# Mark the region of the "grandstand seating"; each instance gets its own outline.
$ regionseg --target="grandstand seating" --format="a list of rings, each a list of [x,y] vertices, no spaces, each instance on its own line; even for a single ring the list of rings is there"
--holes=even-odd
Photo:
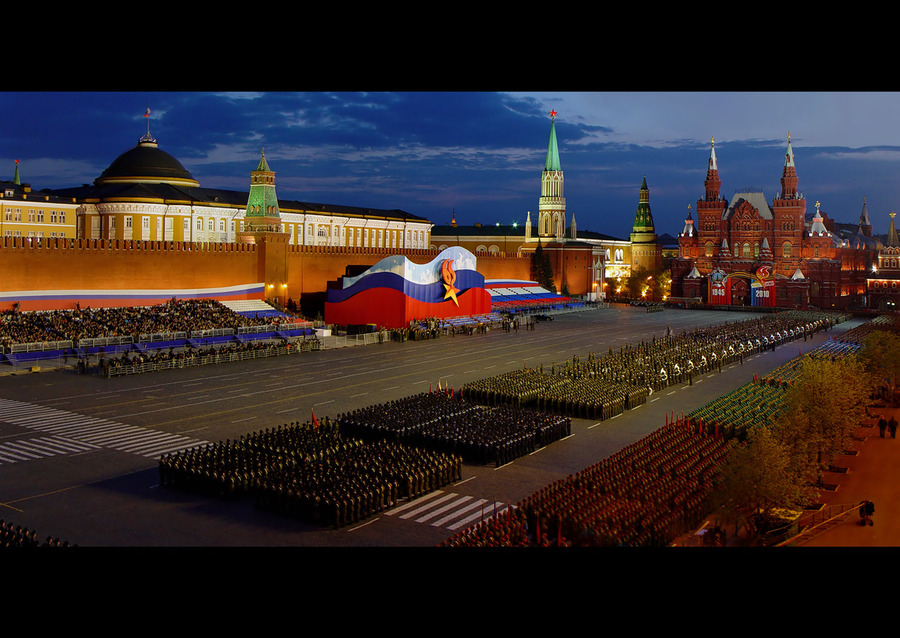
[[[269,304],[261,300],[235,300],[233,301],[221,301],[223,305],[235,312],[247,316],[270,317],[288,317],[288,315],[277,310]]]
[[[486,282],[485,288],[491,296],[492,311],[513,311],[541,307],[561,307],[575,303],[581,306],[581,302],[574,301],[569,297],[552,292],[540,286],[535,282],[518,282],[496,283]]]

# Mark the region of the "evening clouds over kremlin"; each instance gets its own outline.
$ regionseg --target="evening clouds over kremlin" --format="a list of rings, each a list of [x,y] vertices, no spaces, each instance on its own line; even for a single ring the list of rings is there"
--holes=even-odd
[[[384,92],[368,93],[0,92],[0,180],[12,180],[17,160],[20,179],[36,189],[59,189],[90,183],[119,155],[133,146],[149,126],[160,147],[177,158],[203,187],[244,190],[262,149],[278,178],[278,196],[302,201],[403,210],[443,226],[454,216],[458,224],[523,224],[528,213],[537,214],[539,182],[553,110],[569,214],[576,216],[579,228],[626,239],[631,231],[641,183],[646,178],[657,233],[675,236],[682,230],[687,212],[702,195],[711,141],[714,137],[724,198],[747,188],[760,191],[770,200],[778,191],[787,139],[790,133],[802,194],[836,222],[856,223],[865,202],[876,234],[887,233],[890,213],[900,210],[900,137],[894,113],[900,112],[899,93],[674,93],[632,92],[590,93]]]

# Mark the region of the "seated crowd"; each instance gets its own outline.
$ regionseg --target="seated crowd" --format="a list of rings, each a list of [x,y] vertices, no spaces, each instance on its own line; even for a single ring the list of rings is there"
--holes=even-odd
[[[33,343],[72,340],[76,346],[79,339],[91,338],[187,332],[279,323],[279,318],[247,316],[233,311],[217,301],[209,299],[173,299],[163,304],[145,307],[93,308],[66,310],[20,312],[15,310],[0,311],[0,346],[7,347],[16,343]]]

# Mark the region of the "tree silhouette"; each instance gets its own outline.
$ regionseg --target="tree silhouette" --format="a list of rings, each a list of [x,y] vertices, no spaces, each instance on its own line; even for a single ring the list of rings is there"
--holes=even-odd
[[[554,276],[552,265],[549,256],[545,253],[539,239],[538,244],[532,257],[531,271],[533,280],[537,282],[540,286],[550,291],[555,291]]]
[[[866,370],[872,374],[874,379],[884,392],[888,401],[895,407],[894,395],[900,375],[900,336],[891,332],[880,330],[876,330],[865,337],[863,341],[864,348],[860,351],[860,358]]]

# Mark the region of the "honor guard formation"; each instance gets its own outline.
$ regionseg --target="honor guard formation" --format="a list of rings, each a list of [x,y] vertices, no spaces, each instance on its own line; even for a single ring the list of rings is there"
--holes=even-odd
[[[57,538],[51,537],[41,540],[38,536],[36,530],[30,530],[21,526],[0,519],[0,549],[19,549],[42,548],[69,548],[70,544]]]
[[[766,426],[768,419],[780,412],[785,391],[801,371],[804,359],[826,358],[834,361],[854,354],[862,347],[863,337],[877,330],[898,331],[894,318],[879,317],[850,330],[720,398],[685,416],[674,416],[664,426],[591,467],[539,490],[502,514],[480,522],[455,534],[440,545],[448,547],[618,546],[659,547],[670,544],[676,537],[693,528],[710,513],[709,493],[718,472],[732,450],[752,428]],[[837,314],[824,325],[834,325],[848,318]]]
[[[643,403],[652,390],[689,381],[692,371],[707,372],[745,356],[823,330],[849,318],[839,314],[792,311],[656,339],[583,361],[576,357],[546,369],[527,369],[472,382],[458,391],[447,388],[363,408],[322,422],[294,423],[221,443],[167,455],[160,459],[160,481],[164,485],[203,491],[213,496],[254,498],[258,506],[318,524],[339,527],[360,521],[405,499],[410,500],[462,478],[462,463],[500,465],[571,434],[571,417],[606,418]],[[705,514],[705,498],[716,472],[736,440],[735,431],[682,416],[632,446],[568,479],[557,482],[510,509],[457,534],[445,545],[490,544],[487,535],[503,544],[661,545]],[[622,515],[623,501],[630,501],[629,516]],[[664,379],[659,371],[672,370]]]
[[[643,404],[649,395],[671,385],[691,383],[695,374],[714,372],[745,357],[812,334],[849,319],[849,315],[814,311],[788,311],[759,318],[688,331],[624,346],[620,350],[507,373],[468,383],[459,390],[444,388],[318,420],[289,424],[161,456],[158,465],[161,485],[228,499],[253,499],[259,508],[320,525],[340,528],[461,480],[463,463],[502,465],[571,434],[571,418],[606,419]],[[746,431],[777,414],[784,391],[801,364],[797,359],[687,415],[672,416],[664,426],[598,463],[543,488],[515,505],[456,533],[441,546],[662,546],[709,514],[708,494],[719,469]],[[876,319],[800,357],[840,357],[855,352],[866,333],[880,328]]]

